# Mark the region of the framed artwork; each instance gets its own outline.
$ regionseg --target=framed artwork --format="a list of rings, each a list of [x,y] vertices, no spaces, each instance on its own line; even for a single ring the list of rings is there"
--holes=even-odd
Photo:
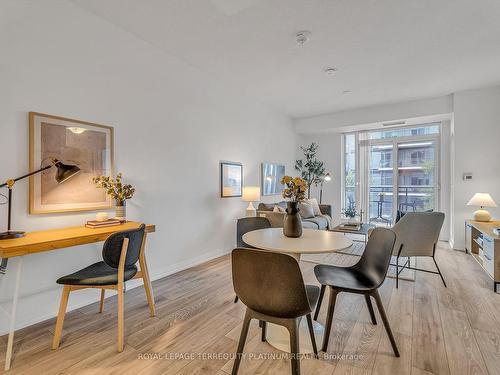
[[[92,210],[107,209],[111,207],[113,202],[103,189],[97,189],[92,181],[93,177],[101,175],[113,175],[114,170],[113,159],[113,127],[56,116],[33,112],[29,112],[30,151],[30,171],[50,164],[51,159],[57,159],[65,163],[77,165],[81,169],[80,173],[62,184],[58,184],[55,179],[56,168],[51,168],[39,174],[30,177],[29,199],[30,203],[29,214],[38,214]]]
[[[241,163],[229,162],[220,162],[220,168],[221,182],[220,186],[221,190],[221,198],[236,197],[242,197],[242,169],[243,167]]]
[[[282,193],[283,187],[281,184],[281,180],[285,175],[285,166],[280,164],[270,163],[263,162],[261,166],[261,190],[263,196],[278,195]]]

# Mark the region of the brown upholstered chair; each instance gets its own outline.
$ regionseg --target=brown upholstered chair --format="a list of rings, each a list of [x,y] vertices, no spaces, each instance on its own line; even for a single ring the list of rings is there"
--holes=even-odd
[[[241,300],[247,307],[235,360],[231,375],[237,375],[251,319],[263,320],[262,340],[265,340],[267,322],[283,326],[289,330],[290,336],[292,375],[300,375],[299,342],[299,325],[302,317],[306,316],[314,352],[317,356],[317,349],[314,334],[311,314],[319,297],[319,287],[312,285],[304,285],[302,275],[297,261],[289,255],[258,250],[237,248],[232,253],[232,269],[234,289]]]

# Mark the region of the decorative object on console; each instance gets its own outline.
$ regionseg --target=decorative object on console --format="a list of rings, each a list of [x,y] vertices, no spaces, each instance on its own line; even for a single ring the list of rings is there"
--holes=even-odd
[[[126,200],[131,199],[135,193],[135,189],[129,184],[122,184],[122,173],[118,173],[116,180],[115,180],[110,177],[106,176],[102,176],[94,177],[93,181],[97,188],[101,188],[105,190],[107,195],[109,195],[115,202],[115,218],[124,220],[126,217]]]
[[[271,163],[262,163],[261,168],[261,177],[262,195],[265,196],[281,194],[282,188],[280,183],[281,179],[285,176],[285,166],[283,165]]]
[[[220,187],[221,191],[220,193],[222,198],[237,197],[242,197],[242,169],[243,167],[241,163],[231,162],[221,162],[220,165]]]
[[[256,215],[256,210],[252,203],[253,202],[258,202],[260,199],[260,187],[256,186],[245,186],[247,187],[243,187],[242,197],[242,201],[249,202],[248,206],[246,209],[246,217],[255,217]]]
[[[331,181],[331,177],[330,173],[326,173],[322,178],[320,188],[320,198],[319,202],[321,205],[322,201],[323,191],[323,186],[324,182],[328,182]]]
[[[58,185],[53,172],[37,174],[30,178],[30,214],[38,214],[105,209],[112,207],[112,200],[102,191],[94,189],[91,178],[100,175],[113,173],[113,127],[39,113],[29,112],[30,140],[30,170],[35,170],[47,160],[56,159],[80,166],[81,173],[65,185]]]
[[[497,205],[490,195],[491,194],[485,193],[476,193],[470,200],[467,204],[469,206],[478,206],[481,208],[474,212],[474,221],[487,222],[491,221],[491,215],[488,211],[483,208],[486,207],[497,207]]]
[[[60,184],[66,181],[80,172],[80,168],[75,165],[65,164],[56,159],[52,159],[51,164],[29,173],[14,179],[8,179],[5,183],[0,185],[0,188],[7,187],[8,189],[8,211],[7,232],[0,233],[0,240],[20,237],[24,237],[24,232],[15,231],[11,231],[12,198],[12,190],[16,182],[23,179],[42,172],[51,168],[54,166],[56,167],[55,179],[57,184]]]
[[[280,183],[286,186],[282,194],[284,199],[289,199],[283,224],[283,232],[285,236],[296,238],[302,236],[302,221],[299,212],[298,204],[305,200],[305,193],[307,189],[307,182],[303,179],[299,177],[293,178],[289,176],[284,176]]]
[[[310,189],[312,185],[316,186],[321,183],[325,173],[324,163],[320,161],[316,158],[316,154],[319,146],[314,142],[307,147],[300,146],[300,148],[304,154],[305,160],[300,159],[296,160],[295,167],[296,170],[301,173],[301,177],[306,181],[308,188],[308,199],[311,193]]]
[[[347,224],[351,224],[357,226],[361,225],[361,221],[355,219],[357,215],[358,217],[358,213],[354,204],[354,202],[350,202],[349,206],[342,210],[342,214],[346,217],[347,221]]]
[[[91,221],[87,221],[86,225],[84,225],[88,228],[92,228],[93,229],[98,228],[102,228],[106,227],[115,226],[122,224],[122,221],[118,219],[108,219],[104,221],[93,220]]]

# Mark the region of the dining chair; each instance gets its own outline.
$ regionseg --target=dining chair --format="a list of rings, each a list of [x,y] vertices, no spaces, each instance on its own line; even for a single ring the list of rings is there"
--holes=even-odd
[[[317,350],[311,314],[317,302],[319,294],[319,287],[312,285],[305,285],[302,276],[298,263],[294,258],[286,254],[269,252],[260,250],[237,248],[232,251],[232,271],[234,288],[243,303],[247,306],[232,372],[232,375],[237,375],[251,320],[255,319],[263,321],[262,341],[266,341],[266,326],[268,322],[286,327],[290,334],[290,343],[292,375],[300,375],[299,340],[299,327],[302,317],[306,316],[314,353],[317,357]]]
[[[390,264],[396,267],[396,289],[399,285],[399,274],[406,268],[417,271],[421,271],[435,274],[439,274],[444,285],[446,288],[446,282],[435,259],[436,248],[442,226],[445,218],[445,214],[441,212],[408,212],[396,223],[392,229],[396,234],[396,241],[393,252],[393,256],[396,256],[396,264]],[[437,272],[429,270],[411,267],[410,262],[410,257],[423,257],[421,256],[431,257],[435,265]],[[401,266],[399,260],[402,257],[407,257],[405,263]]]
[[[363,254],[357,263],[349,267],[342,267],[330,265],[319,265],[315,266],[314,271],[317,279],[322,285],[318,304],[316,310],[315,319],[317,319],[326,287],[329,287],[330,294],[329,301],[326,326],[322,346],[322,351],[327,351],[332,324],[336,299],[340,292],[363,294],[367,304],[371,319],[373,324],[377,324],[375,315],[371,300],[372,296],[375,300],[386,331],[389,337],[395,356],[399,358],[399,352],[388,321],[378,290],[384,281],[388,270],[394,244],[396,240],[396,235],[392,230],[383,228],[375,228],[372,232]]]
[[[238,219],[237,224],[237,248],[254,248],[243,241],[243,235],[253,230],[266,229],[272,227],[268,219],[264,217],[248,217],[244,218]],[[238,296],[235,296],[234,303],[237,303],[239,299]]]
[[[150,317],[155,316],[154,298],[144,253],[146,236],[144,223],[137,229],[118,232],[108,237],[103,246],[102,254],[103,260],[71,274],[58,278],[57,283],[64,286],[61,299],[52,346],[54,350],[59,347],[69,295],[73,291],[89,288],[101,289],[101,295],[99,312],[102,313],[104,307],[105,289],[117,290],[118,300],[118,338],[117,342],[118,352],[122,352],[124,347],[124,300],[125,282],[132,279],[142,278],[150,311]],[[135,265],[139,261],[140,271]]]

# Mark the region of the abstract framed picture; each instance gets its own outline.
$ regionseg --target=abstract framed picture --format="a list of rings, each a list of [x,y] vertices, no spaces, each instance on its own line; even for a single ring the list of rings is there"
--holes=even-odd
[[[97,189],[91,178],[101,175],[113,175],[114,171],[113,158],[113,127],[77,120],[33,112],[29,112],[30,153],[30,171],[49,165],[52,159],[57,159],[64,163],[77,165],[82,171],[62,184],[58,184],[55,179],[56,167],[30,177],[29,199],[30,203],[29,214],[39,214],[107,209],[112,207],[112,200],[103,189]]]
[[[282,193],[283,187],[281,184],[281,180],[285,175],[285,166],[280,164],[263,162],[261,166],[261,190],[263,196],[278,195]]]
[[[243,167],[241,163],[231,162],[220,162],[220,193],[222,198],[237,197],[242,197],[242,179],[243,173],[242,171]]]

